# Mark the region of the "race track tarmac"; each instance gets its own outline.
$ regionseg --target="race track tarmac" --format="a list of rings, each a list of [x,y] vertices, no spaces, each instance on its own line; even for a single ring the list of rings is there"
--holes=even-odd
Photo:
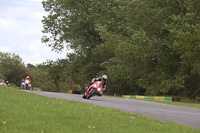
[[[94,104],[100,106],[107,107],[129,112],[136,114],[143,115],[159,120],[167,122],[183,123],[182,124],[200,129],[200,109],[171,105],[164,104],[151,102],[139,100],[131,99],[120,98],[102,97],[95,96],[88,100],[82,98],[82,95],[69,94],[63,93],[44,92],[40,91],[25,91],[28,92],[33,93],[49,97],[65,99]]]

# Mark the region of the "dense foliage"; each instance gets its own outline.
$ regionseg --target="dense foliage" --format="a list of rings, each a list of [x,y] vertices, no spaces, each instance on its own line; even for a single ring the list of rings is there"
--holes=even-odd
[[[25,77],[28,72],[27,71],[27,70],[22,62],[22,59],[17,55],[9,53],[0,52],[0,79],[2,79],[6,81],[4,82],[8,81],[12,84],[10,85],[20,85],[21,80]]]
[[[44,42],[49,44],[52,49],[60,51],[68,43],[70,43],[70,47],[76,51],[72,54],[68,55],[69,61],[68,71],[73,80],[78,83],[83,84],[95,76],[99,76],[103,74],[108,74],[108,88],[109,93],[126,94],[167,95],[177,95],[191,97],[200,96],[200,33],[200,0],[133,0],[135,1],[125,0],[121,1],[117,0],[45,0],[43,3],[44,9],[50,14],[43,19],[44,33],[48,33],[43,38]]]
[[[66,91],[70,88],[69,87],[65,79],[62,78],[62,74],[66,65],[66,64],[65,60],[58,60],[54,62],[52,61],[47,61],[43,63],[38,65],[36,70],[34,70],[34,72],[37,78],[36,80],[37,82],[37,86],[41,88],[41,89],[45,91],[62,92],[68,92]]]

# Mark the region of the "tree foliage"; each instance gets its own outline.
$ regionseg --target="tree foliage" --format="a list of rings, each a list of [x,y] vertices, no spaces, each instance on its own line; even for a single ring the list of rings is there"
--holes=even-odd
[[[66,66],[66,60],[63,59],[61,60],[58,59],[58,60],[54,62],[54,61],[49,60],[41,64],[37,65],[37,67],[34,71],[34,73],[36,76],[37,86],[41,88],[41,89],[45,91],[62,92],[67,92],[68,88],[69,89],[68,85],[62,77],[63,77],[63,70]]]
[[[127,94],[166,95],[177,95],[191,97],[200,96],[200,52],[200,48],[199,44],[200,40],[200,0],[157,0],[136,0],[132,1],[126,0],[121,1],[117,0],[44,0],[43,5],[44,9],[50,14],[43,19],[44,31],[45,35],[42,40],[55,50],[59,51],[63,49],[68,42],[70,47],[75,50],[73,54],[68,55],[68,64],[65,70],[71,80],[82,85],[86,84],[92,77],[104,74],[108,74],[108,93]]]
[[[12,84],[10,85],[15,85],[19,86],[22,79],[25,75],[27,70],[26,69],[23,63],[21,58],[17,55],[9,53],[0,52],[0,77],[6,81],[8,81]]]

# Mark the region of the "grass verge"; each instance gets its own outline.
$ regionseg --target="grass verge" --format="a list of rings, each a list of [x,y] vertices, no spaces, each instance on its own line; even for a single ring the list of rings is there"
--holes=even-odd
[[[140,99],[135,99],[137,100],[141,100],[145,101],[154,102],[166,104],[179,106],[190,107],[196,108],[200,108],[200,104],[196,103],[188,103],[178,102],[174,102],[162,101],[154,100]],[[103,96],[106,97],[113,97],[115,96]],[[121,98],[123,97],[114,97],[116,98]]]
[[[51,98],[29,93],[23,92],[15,88],[10,87],[6,87],[0,86],[0,132],[3,133],[86,133],[90,132],[103,133],[101,132],[108,133],[160,133],[199,133],[200,130],[182,125],[183,124],[167,123],[156,120],[154,120],[144,116],[139,116],[131,113],[123,112],[113,109],[101,107],[95,105],[60,99]]]
[[[196,108],[200,108],[200,104],[193,103],[189,103],[177,102],[172,102],[162,101],[158,101],[154,100],[156,101],[149,100],[145,100],[148,101],[156,102],[160,103],[173,105],[180,106],[189,107]]]

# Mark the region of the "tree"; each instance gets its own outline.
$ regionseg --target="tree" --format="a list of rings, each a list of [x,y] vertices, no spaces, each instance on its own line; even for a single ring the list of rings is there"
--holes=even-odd
[[[189,1],[181,0],[162,0],[158,1],[152,0],[136,0],[132,1],[126,0],[122,1],[112,0],[95,0],[91,1],[81,0],[68,0],[64,1],[60,0],[48,0],[43,2],[44,9],[49,12],[49,15],[43,19],[44,31],[52,36],[44,36],[42,40],[55,50],[60,51],[66,43],[70,43],[70,47],[75,50],[73,54],[68,55],[69,63],[66,69],[69,77],[72,77],[73,81],[82,85],[86,84],[87,80],[94,76],[107,73],[110,78],[108,79],[110,88],[110,93],[127,94],[165,95],[177,95],[190,97],[194,97],[198,95],[200,91],[199,86],[199,61],[199,26],[200,0]]]
[[[19,86],[22,78],[23,78],[26,72],[26,69],[23,63],[22,64],[22,59],[17,55],[9,53],[0,52],[0,72],[3,76],[1,77],[5,78],[4,80],[16,85]]]
[[[36,68],[37,67],[32,64],[28,63],[26,68],[29,70],[36,69]]]
[[[66,91],[68,89],[68,85],[66,81],[63,77],[64,77],[63,72],[64,69],[67,65],[67,63],[65,59],[61,59],[61,60],[54,61],[56,62],[49,60],[37,66],[37,71],[33,72],[37,75],[38,86],[41,86],[41,89],[49,91],[62,92]]]

